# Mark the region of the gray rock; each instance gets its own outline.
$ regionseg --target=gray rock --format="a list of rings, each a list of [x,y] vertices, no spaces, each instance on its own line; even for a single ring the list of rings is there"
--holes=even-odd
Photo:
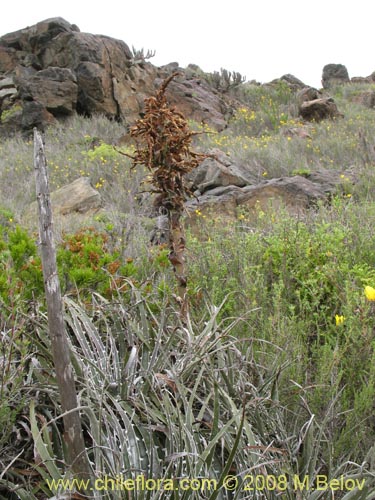
[[[207,191],[203,195],[189,201],[186,205],[188,214],[187,223],[194,227],[203,220],[220,219],[236,219],[238,215],[238,207],[244,207],[249,214],[255,214],[260,210],[267,212],[270,208],[277,210],[284,208],[291,214],[299,216],[319,201],[328,199],[328,193],[323,186],[301,176],[272,179],[258,184],[243,187],[233,186],[223,186]]]
[[[331,87],[337,85],[345,84],[350,82],[348,71],[344,65],[340,64],[328,64],[324,66],[322,76],[322,86],[326,89]]]
[[[183,73],[181,78],[173,80],[167,89],[166,95],[169,103],[177,109],[182,114],[199,123],[204,123],[209,125],[220,131],[224,129],[227,125],[227,120],[232,113],[231,105],[225,100],[223,94],[213,89],[204,78],[186,76]],[[161,79],[155,81],[160,84]]]
[[[237,198],[238,205],[243,205],[250,209],[260,208],[266,210],[270,204],[275,208],[282,206],[286,208],[292,213],[297,213],[302,212],[314,205],[320,200],[326,199],[326,193],[321,186],[301,176],[272,179],[256,186],[249,186],[244,188],[242,193]]]
[[[242,187],[255,182],[255,177],[249,170],[242,166],[234,164],[226,154],[216,149],[209,152],[213,156],[206,159],[195,169],[188,175],[189,186],[193,191],[198,190],[201,194],[216,187],[235,186]]]
[[[26,80],[20,80],[19,90],[22,96],[25,101],[34,101],[43,106],[48,111],[55,116],[66,115],[71,114],[75,109],[77,104],[78,90],[77,82],[74,74],[70,69],[54,67],[50,67],[46,69],[39,71]]]
[[[307,86],[303,83],[303,82],[293,75],[291,74],[285,74],[279,78],[272,81],[271,84],[276,84],[280,82],[287,84],[290,89],[295,92]]]
[[[17,65],[19,61],[17,55],[17,51],[12,48],[1,46],[1,40],[0,42],[0,73],[5,74],[9,72],[14,70]]]
[[[35,25],[4,35],[0,39],[0,46],[17,49],[17,51],[22,50],[29,52],[35,52],[40,46],[44,45],[59,34],[59,33],[73,31],[80,31],[78,27],[69,23],[61,17],[57,17],[55,18],[50,18],[40,22]]]
[[[23,106],[21,118],[21,123],[22,129],[26,134],[32,131],[34,127],[37,127],[38,129],[43,131],[47,124],[51,124],[55,122],[55,120],[52,114],[48,112],[46,108],[41,103],[34,101],[26,101]]]
[[[102,207],[102,201],[100,193],[92,187],[90,178],[86,177],[80,177],[73,182],[51,193],[51,200],[53,208],[55,214],[63,215],[65,216],[74,213],[86,214],[89,212],[95,211]]]

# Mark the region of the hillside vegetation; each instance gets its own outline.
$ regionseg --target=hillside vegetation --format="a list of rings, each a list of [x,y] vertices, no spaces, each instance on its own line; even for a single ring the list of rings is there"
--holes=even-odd
[[[89,225],[58,234],[57,256],[67,324],[88,452],[96,478],[145,478],[168,480],[207,478],[217,481],[214,489],[192,488],[185,490],[108,488],[91,492],[94,498],[170,499],[315,498],[375,499],[375,289],[375,139],[375,111],[355,101],[358,94],[375,90],[372,84],[349,84],[331,90],[343,118],[305,125],[298,119],[294,94],[282,83],[270,87],[245,83],[237,90],[241,103],[226,130],[218,134],[205,125],[190,123],[196,132],[195,148],[203,153],[218,147],[261,179],[296,175],[307,176],[322,169],[340,173],[341,182],[336,194],[298,218],[283,210],[238,211],[237,221],[196,213],[196,225],[187,228],[187,260],[189,279],[190,322],[180,323],[174,276],[168,260],[168,247],[150,245],[152,195],[148,194],[145,168],[131,169],[131,159],[118,153],[112,146],[124,132],[122,125],[100,117],[85,118],[77,115],[47,130],[45,139],[51,191],[81,176],[89,176],[107,204],[105,213],[93,217]],[[23,226],[22,213],[35,198],[32,142],[17,136],[0,143],[0,497],[28,499],[66,498],[67,484],[50,483],[70,476],[64,464],[61,415],[51,353],[37,235]],[[342,481],[340,488],[316,488],[320,477]],[[289,131],[307,129],[307,137]],[[252,483],[258,475],[265,482]],[[122,150],[131,155],[131,145]]]

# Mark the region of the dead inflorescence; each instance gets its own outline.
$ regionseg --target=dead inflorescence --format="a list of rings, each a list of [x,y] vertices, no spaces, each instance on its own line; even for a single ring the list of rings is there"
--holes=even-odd
[[[180,73],[174,73],[164,81],[155,95],[145,99],[145,112],[144,117],[138,120],[130,130],[130,134],[136,143],[136,151],[132,157],[134,166],[142,164],[146,166],[152,174],[153,192],[158,194],[156,204],[157,208],[164,208],[168,210],[182,211],[184,203],[191,193],[185,184],[184,176],[198,166],[207,155],[202,154],[192,151],[191,146],[192,139],[196,132],[191,131],[186,120],[183,115],[168,105],[165,94],[168,84]]]
[[[187,279],[185,269],[185,235],[181,218],[183,214],[185,200],[192,194],[185,182],[185,176],[209,155],[197,153],[191,149],[192,139],[196,132],[191,131],[184,116],[175,109],[168,105],[165,93],[168,85],[180,73],[174,73],[167,78],[163,82],[155,95],[145,99],[145,110],[144,117],[138,120],[130,129],[130,136],[135,140],[136,148],[134,155],[132,156],[133,166],[145,165],[151,173],[152,192],[156,193],[155,208],[161,213],[167,216],[168,220],[169,246],[170,250],[169,259],[173,267],[178,284],[178,294],[181,305],[181,318],[186,321],[187,315]]]

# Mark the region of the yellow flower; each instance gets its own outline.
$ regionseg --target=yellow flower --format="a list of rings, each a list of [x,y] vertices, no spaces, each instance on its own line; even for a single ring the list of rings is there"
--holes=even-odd
[[[346,318],[342,315],[340,315],[336,314],[335,317],[336,326],[338,326],[344,323],[345,319]]]
[[[364,292],[366,297],[369,301],[375,301],[375,290],[373,287],[369,286],[365,286]]]

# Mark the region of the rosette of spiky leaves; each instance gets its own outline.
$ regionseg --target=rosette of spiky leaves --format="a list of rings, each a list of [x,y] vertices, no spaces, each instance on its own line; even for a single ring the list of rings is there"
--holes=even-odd
[[[191,193],[184,181],[184,176],[200,164],[206,155],[192,151],[191,146],[192,137],[197,133],[191,131],[186,120],[183,115],[168,105],[165,93],[168,85],[179,73],[174,73],[164,81],[155,95],[145,99],[145,113],[143,118],[138,120],[130,130],[130,135],[136,140],[136,150],[132,160],[135,166],[141,164],[146,166],[152,174],[153,192],[158,193],[155,207],[179,212],[183,210],[184,201]]]

